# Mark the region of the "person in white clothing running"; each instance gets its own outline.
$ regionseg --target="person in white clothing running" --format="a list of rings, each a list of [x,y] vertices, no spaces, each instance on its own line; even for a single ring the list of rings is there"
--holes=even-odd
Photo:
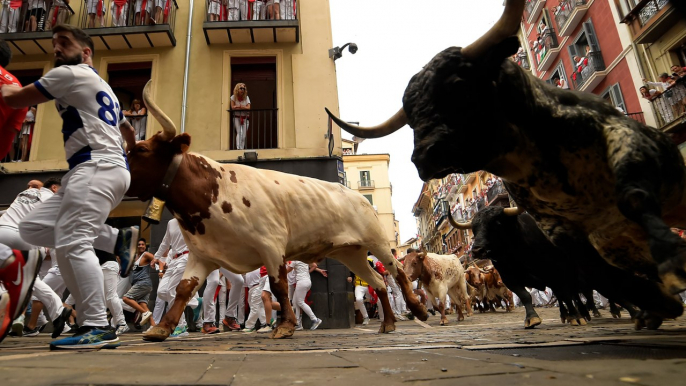
[[[223,268],[214,271],[208,276],[206,288],[203,294],[203,312],[204,316],[203,333],[210,334],[218,333],[219,329],[214,325],[216,308],[214,300],[214,295],[220,282],[219,273],[223,276],[222,280],[228,280],[231,285],[228,295],[229,303],[223,316],[222,324],[231,331],[236,331],[240,330],[240,326],[238,322],[237,313],[239,302],[242,297],[244,280],[242,275],[231,272]]]
[[[300,261],[292,261],[292,269],[296,274],[296,283],[294,293],[293,302],[297,323],[295,330],[303,330],[302,323],[302,311],[304,311],[310,319],[312,323],[310,329],[315,330],[322,322],[322,320],[316,317],[314,313],[305,301],[305,298],[312,285],[310,276],[310,272],[318,268],[315,263],[309,265]],[[327,276],[326,271],[321,271],[323,276]]]
[[[95,250],[119,256],[122,266],[122,276],[128,276],[138,237],[138,226],[118,230],[104,224],[108,215],[121,201],[130,184],[130,175],[124,149],[124,139],[129,149],[135,146],[134,129],[124,118],[118,100],[110,87],[98,74],[93,67],[94,44],[91,38],[78,28],[63,24],[54,27],[52,40],[56,66],[37,81],[22,88],[14,85],[3,85],[1,91],[4,101],[12,108],[26,107],[53,100],[63,120],[62,130],[69,172],[63,177],[60,191],[23,219],[19,226],[20,236],[28,243],[56,249],[61,273],[69,290],[75,299],[81,326],[73,337],[51,342],[50,349],[74,348],[95,349],[116,347],[119,343],[114,329],[109,326],[106,312],[103,275]]]

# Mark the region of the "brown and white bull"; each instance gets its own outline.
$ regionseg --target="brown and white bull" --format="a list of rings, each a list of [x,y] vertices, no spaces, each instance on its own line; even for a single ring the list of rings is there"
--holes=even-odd
[[[483,269],[486,291],[486,295],[493,311],[495,311],[494,305],[500,305],[502,300],[506,302],[505,310],[508,312],[514,310],[514,305],[512,293],[505,285],[499,272],[492,266],[488,266]]]
[[[237,274],[248,272],[265,265],[268,271],[271,288],[282,308],[282,320],[272,333],[274,339],[293,335],[296,320],[288,298],[285,262],[293,259],[309,263],[328,257],[337,259],[374,288],[381,301],[385,317],[378,332],[389,332],[395,329],[395,321],[383,280],[367,263],[367,250],[371,251],[383,263],[400,285],[409,307],[421,320],[427,320],[426,310],[412,293],[410,283],[392,255],[385,232],[374,209],[363,196],[339,184],[268,170],[262,170],[238,164],[221,164],[201,155],[188,152],[191,138],[187,133],[176,135],[175,125],[157,106],[151,98],[149,81],[144,90],[144,101],[149,111],[162,125],[163,130],[147,140],[138,142],[128,153],[132,182],[127,194],[145,201],[166,191],[166,205],[178,221],[190,252],[186,269],[178,287],[174,304],[159,324],[143,335],[146,340],[165,340],[174,329],[188,301],[203,283],[209,273],[221,266]],[[166,171],[174,159],[180,160],[180,166],[168,189],[161,187]]]
[[[465,270],[465,275],[468,286],[468,290],[471,286],[470,300],[474,306],[478,307],[479,312],[482,313],[488,309],[487,292],[484,275],[481,269],[475,265],[470,265]]]
[[[467,290],[464,268],[456,255],[441,255],[424,252],[413,252],[405,256],[403,269],[411,281],[419,279],[432,303],[439,311],[441,315],[441,325],[447,324],[448,320],[445,314],[446,295],[450,296],[452,303],[457,305],[458,315],[458,321],[464,320],[462,305],[466,303],[467,311],[471,312],[471,305]],[[439,303],[435,303],[438,297]]]

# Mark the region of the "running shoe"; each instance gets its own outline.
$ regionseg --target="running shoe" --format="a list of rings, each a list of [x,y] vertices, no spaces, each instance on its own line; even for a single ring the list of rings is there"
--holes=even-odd
[[[263,327],[258,330],[257,329],[257,333],[269,333],[273,330],[271,326],[268,325]]]
[[[297,326],[296,324],[295,331],[300,331],[304,330],[304,329],[301,324],[298,324]]]
[[[61,313],[53,322],[53,331],[51,337],[54,339],[60,336],[60,334],[64,332],[65,326],[69,328],[66,324],[70,315],[71,315],[72,311],[71,307],[64,307]]]
[[[16,318],[12,324],[11,330],[10,332],[10,336],[17,337],[21,337],[23,333],[24,324],[25,320],[25,315],[23,314]]]
[[[0,271],[0,280],[4,285],[10,296],[10,312],[11,320],[14,320],[22,314],[30,300],[34,282],[42,262],[38,249],[27,251],[23,251],[13,250],[14,254],[14,261]]]
[[[364,318],[362,324],[363,325],[367,325],[369,324],[369,320],[371,319],[368,318]]]
[[[258,330],[254,327],[252,328],[245,328],[240,332],[247,333],[252,333],[257,331]]]
[[[115,332],[117,336],[119,336],[129,331],[130,329],[127,324],[122,324],[124,325],[118,325]]]
[[[184,327],[176,327],[172,334],[168,337],[172,339],[175,338],[185,337],[189,336],[189,333],[186,326],[182,326]]]
[[[104,348],[115,348],[120,345],[119,340],[114,329],[111,327],[101,327],[81,326],[72,337],[69,337],[57,340],[50,343],[50,350],[69,349],[83,350],[84,349],[98,350]]]
[[[237,323],[236,318],[230,317],[222,319],[222,323],[225,331],[239,331],[241,330],[241,326]]]
[[[312,327],[311,325],[310,330],[316,330],[322,322],[322,320],[318,318],[317,320],[313,322]]]
[[[220,332],[220,330],[211,323],[204,323],[202,327],[202,333],[205,334],[216,334]]]
[[[8,292],[0,281],[0,343],[7,336],[13,326],[12,319],[10,313],[10,297]]]
[[[142,314],[141,315],[140,319],[138,322],[139,325],[142,325],[147,323],[151,317],[153,312],[147,311]]]
[[[124,278],[128,277],[134,265],[137,247],[137,243],[139,232],[139,226],[131,226],[133,227],[120,228],[117,238],[114,253],[119,257],[121,269],[120,276]]]
[[[38,328],[30,329],[29,327],[25,326],[23,329],[23,336],[26,337],[34,337],[39,335],[40,333],[40,329]]]

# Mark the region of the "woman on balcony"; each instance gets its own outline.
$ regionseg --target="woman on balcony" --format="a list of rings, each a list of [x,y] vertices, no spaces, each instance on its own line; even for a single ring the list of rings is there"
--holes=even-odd
[[[249,125],[250,112],[249,112],[251,104],[249,99],[246,85],[243,83],[237,83],[233,90],[233,94],[230,99],[231,101],[231,109],[233,116],[233,126],[236,132],[236,144],[235,142],[236,149],[245,149],[246,135]]]
[[[147,119],[147,111],[145,107],[142,107],[140,100],[134,99],[131,105],[131,109],[123,111],[124,115],[133,127],[134,127],[136,140],[145,140],[146,133]]]

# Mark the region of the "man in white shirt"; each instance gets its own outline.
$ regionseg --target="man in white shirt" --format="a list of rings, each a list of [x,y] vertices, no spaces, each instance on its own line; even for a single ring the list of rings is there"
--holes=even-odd
[[[50,349],[72,348],[87,349],[113,348],[119,345],[114,329],[108,325],[104,290],[104,278],[95,249],[101,253],[120,256],[123,277],[128,276],[132,265],[131,258],[135,255],[138,227],[134,227],[118,230],[104,224],[108,215],[121,201],[130,184],[130,176],[124,150],[124,137],[129,148],[135,145],[134,130],[124,118],[118,100],[109,86],[92,67],[94,50],[92,39],[80,29],[67,25],[58,25],[53,30],[53,44],[56,67],[34,83],[23,87],[4,85],[1,91],[5,102],[12,108],[35,105],[55,98],[56,106],[63,120],[62,130],[69,172],[63,177],[61,190],[25,218],[19,225],[20,235],[26,242],[56,249],[61,274],[76,302],[81,326],[73,337],[51,342]]]

